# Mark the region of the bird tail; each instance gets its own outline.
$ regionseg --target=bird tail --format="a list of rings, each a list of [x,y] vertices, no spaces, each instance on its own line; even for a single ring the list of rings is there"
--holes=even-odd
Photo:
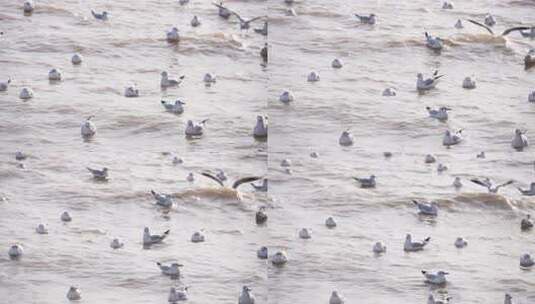
[[[161,267],[163,265],[159,262],[156,262],[157,266]]]
[[[163,235],[166,236],[170,233],[170,230],[168,230],[164,232]]]
[[[91,10],[92,15],[95,16],[96,16],[96,14],[94,10]]]
[[[444,74],[440,75],[436,75],[434,76],[434,80],[437,80],[442,77],[446,75]]]
[[[353,14],[358,18],[361,18],[361,16],[357,14]]]
[[[153,196],[156,196],[156,192],[155,191],[151,189],[150,191]]]
[[[161,99],[161,104],[164,105],[166,104],[166,101],[162,100]]]
[[[427,272],[428,271],[422,270],[421,273],[425,275]]]
[[[412,202],[416,205],[420,204],[415,200],[412,200]]]
[[[11,82],[11,78],[8,78],[7,83],[10,84]]]
[[[430,237],[426,237],[428,238],[424,239],[424,243],[428,243],[429,242],[431,238]]]

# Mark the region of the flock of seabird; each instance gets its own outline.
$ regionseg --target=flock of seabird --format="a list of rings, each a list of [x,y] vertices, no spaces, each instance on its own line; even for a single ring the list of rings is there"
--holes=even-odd
[[[217,7],[218,15],[225,19],[237,17],[241,30],[248,30],[255,21],[264,20],[263,27],[254,29],[255,33],[267,36],[268,32],[267,15],[246,19],[220,2],[212,4]],[[417,91],[424,92],[435,88],[444,75],[436,71],[426,79],[422,73],[417,74],[416,87]],[[248,183],[257,191],[265,193],[268,189],[268,179],[254,176],[237,179],[232,185],[232,189],[237,189],[241,184]],[[142,239],[143,246],[148,247],[162,243],[170,235],[170,229],[160,234],[152,234],[149,228],[145,226]],[[440,206],[434,201],[428,202],[413,200],[419,214],[437,218]],[[429,236],[419,241],[414,241],[411,234],[406,234],[403,250],[407,252],[416,252],[424,250],[431,240]],[[188,137],[202,137],[208,118],[197,122],[188,119],[184,133]],[[421,270],[425,282],[434,285],[446,285],[448,272],[442,271],[433,272]],[[442,144],[448,148],[463,142],[463,129],[459,130],[445,130]],[[498,193],[500,188],[513,184],[513,179],[497,185],[487,178],[474,178],[470,181],[488,189],[488,193]],[[158,262],[156,266],[160,269],[161,273],[174,279],[180,279],[182,264],[177,263],[164,265]],[[521,151],[529,145],[525,130],[515,129],[511,145],[514,149]],[[174,303],[188,299],[188,286],[171,287],[167,301]],[[253,136],[257,138],[268,138],[268,126],[267,117],[258,115],[256,124],[253,130]],[[166,72],[162,70],[160,84],[162,88],[177,87],[185,80],[184,74],[175,79]],[[159,207],[169,208],[174,205],[173,195],[161,193],[151,190],[151,194]],[[175,114],[183,114],[186,103],[180,100],[172,101],[160,101],[166,111]],[[425,31],[425,45],[432,50],[441,51],[444,47],[444,40]],[[97,129],[91,115],[81,125],[81,136],[87,139],[96,135]],[[440,121],[448,121],[450,108],[443,106],[437,109],[426,107],[429,116]],[[507,29],[500,36],[505,36],[518,30],[522,37],[535,38],[535,27],[521,26]],[[488,13],[482,23],[471,19],[467,21],[483,28],[494,36],[492,28],[496,23],[495,17]],[[255,298],[250,287],[244,285],[238,299],[239,304],[255,304]],[[201,174],[225,188],[227,177],[223,170],[216,173],[202,172]],[[376,175],[365,177],[353,177],[362,188],[376,188]],[[279,266],[286,264],[288,260],[287,252],[280,250],[271,256],[271,264]],[[108,168],[96,169],[87,167],[95,180],[106,181],[109,177]],[[349,129],[342,132],[338,142],[342,146],[350,146],[354,144],[354,138]],[[362,23],[373,27],[377,22],[377,15],[353,14]],[[24,251],[21,244],[13,244],[8,251],[9,258],[20,259]],[[174,27],[165,33],[168,43],[178,43],[180,39],[179,29]],[[67,292],[67,298],[72,301],[81,300],[81,290],[72,285]],[[528,268],[535,265],[534,259],[526,252],[520,258],[520,267]],[[255,220],[258,225],[265,224],[269,217],[262,206],[256,213]],[[124,97],[139,97],[139,89],[133,84],[125,87]],[[48,77],[50,81],[61,81],[63,77],[61,70],[53,67],[49,72]],[[328,304],[343,304],[346,300],[336,291],[332,291]],[[372,251],[377,255],[386,254],[387,246],[378,240],[373,246]],[[466,89],[476,89],[476,78],[468,76],[463,80],[462,87]],[[29,100],[35,95],[30,87],[23,87],[19,94],[20,99]],[[521,231],[531,230],[534,225],[529,214],[521,222]],[[201,229],[192,234],[191,243],[204,242],[206,237]],[[279,98],[282,103],[289,103],[295,100],[291,91],[283,91]],[[525,65],[527,69],[535,63],[535,50],[530,50],[525,58]],[[303,227],[298,233],[299,239],[312,239],[312,229]],[[106,22],[110,15],[107,11],[99,12],[91,11],[92,15],[95,19]],[[202,79],[207,86],[216,83],[216,75],[207,72]],[[33,1],[25,1],[22,11],[27,15],[31,14],[35,8]],[[529,189],[518,189],[522,195],[535,196],[535,183],[531,183]],[[307,75],[307,82],[320,82],[319,72],[313,71]],[[458,236],[453,245],[460,249],[466,247],[469,243],[463,238]],[[262,246],[257,252],[257,258],[268,259],[268,247]],[[111,249],[121,249],[125,244],[115,237],[110,244]],[[447,303],[450,297],[437,301],[432,293],[428,298],[428,304]],[[338,225],[333,217],[328,217],[324,223],[327,228],[334,228]],[[80,54],[74,54],[71,59],[72,64],[77,65],[82,64],[83,58]],[[43,224],[39,224],[34,231],[39,234],[47,234],[49,229]],[[13,80],[9,77],[6,81],[0,82],[0,91],[6,91]],[[335,58],[331,63],[332,68],[339,69],[343,67],[342,59]],[[383,92],[382,96],[396,96],[396,88],[386,88]],[[291,160],[285,158],[280,164],[290,174]],[[268,46],[266,42],[260,54],[267,65]],[[60,221],[67,222],[72,221],[71,215],[66,211],[61,214]],[[201,26],[201,20],[195,15],[189,24],[194,27]],[[19,150],[14,157],[21,162],[28,156]],[[426,155],[424,163],[436,163],[436,158],[432,155]],[[456,188],[462,188],[461,179],[457,176],[452,184]],[[443,9],[453,9],[453,3],[445,1],[442,6]],[[506,293],[504,304],[512,304],[512,297]],[[528,102],[535,102],[535,91],[528,95]],[[195,176],[191,171],[185,179],[191,182],[195,180]],[[459,29],[465,27],[460,19],[453,26]],[[447,170],[447,166],[439,164],[437,168],[438,172]],[[290,7],[286,14],[296,16],[296,11]],[[178,164],[184,161],[176,156],[172,162]],[[315,158],[319,157],[318,152],[312,152],[310,156]],[[485,153],[481,152],[476,158],[485,158]],[[182,6],[190,0],[178,0]],[[385,152],[384,157],[391,157],[393,153]],[[292,4],[294,0],[284,0],[288,4]],[[261,184],[251,183],[261,179]]]

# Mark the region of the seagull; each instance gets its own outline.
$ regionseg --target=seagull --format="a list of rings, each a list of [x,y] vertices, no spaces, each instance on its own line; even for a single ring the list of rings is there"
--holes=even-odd
[[[103,13],[97,13],[93,10],[90,11],[95,19],[104,21],[108,20],[108,12],[106,11],[101,12]]]
[[[326,227],[331,228],[333,228],[337,226],[337,224],[333,217],[328,217],[325,222]]]
[[[60,216],[61,221],[66,222],[70,222],[72,219],[70,215],[67,211],[64,211],[61,216],[61,218]]]
[[[485,159],[486,157],[486,155],[484,151],[481,151],[480,153],[476,155],[476,158]]]
[[[520,258],[520,266],[523,267],[528,268],[533,266],[534,264],[535,266],[535,262],[533,259],[530,255],[526,253],[527,254],[523,254]]]
[[[250,28],[250,24],[255,21],[264,18],[266,18],[266,16],[262,16],[256,17],[253,18],[248,20],[244,19],[237,13],[233,11],[230,12],[237,17],[239,19],[240,23],[240,29],[243,30],[247,30]]]
[[[36,228],[36,232],[39,234],[48,234],[48,230],[44,224],[39,224]]]
[[[302,228],[299,232],[299,237],[302,239],[309,239],[311,238],[311,234],[309,229],[305,228]]]
[[[246,286],[243,286],[241,293],[239,297],[239,304],[253,304],[255,303],[255,299],[254,296],[251,291],[252,289]]]
[[[319,153],[314,151],[315,152],[311,152],[310,155],[311,158],[318,158],[320,156]]]
[[[33,98],[34,94],[33,90],[31,88],[23,87],[19,95],[19,98],[25,100],[27,100]]]
[[[493,184],[488,177],[482,180],[475,178],[474,178],[470,180],[474,183],[484,187],[488,189],[489,193],[497,193],[501,187],[503,187],[514,183],[514,181],[512,180],[510,180],[504,183],[493,186]]]
[[[528,146],[528,140],[525,134],[526,132],[527,131],[522,131],[519,129],[515,129],[514,132],[515,133],[511,143],[511,146],[515,149],[521,151],[526,147]]]
[[[156,204],[163,207],[168,208],[170,208],[173,204],[174,203],[171,196],[166,194],[160,193],[158,193],[153,190],[151,190],[151,193],[156,200]]]
[[[34,9],[34,5],[33,1],[29,0],[27,1],[25,1],[23,5],[23,12],[27,14],[28,14],[32,13]]]
[[[293,101],[294,99],[294,95],[289,91],[282,91],[284,92],[280,95],[279,100],[284,103],[288,103]]]
[[[423,250],[424,248],[429,242],[431,238],[429,237],[420,242],[412,242],[412,238],[410,234],[407,234],[406,237],[404,245],[404,251],[408,252],[412,252],[419,251]]]
[[[464,28],[464,26],[461,20],[462,19],[458,19],[454,26],[455,28],[460,29]]]
[[[444,165],[441,163],[439,163],[437,167],[437,172],[440,173],[441,173],[448,170],[448,167]]]
[[[179,33],[178,32],[178,28],[174,27],[173,27],[170,31],[166,32],[166,38],[167,42],[172,43],[178,43],[180,39]]]
[[[438,215],[438,204],[435,202],[426,203],[426,202],[421,203],[415,200],[412,200],[413,203],[418,207],[419,211],[419,213],[423,215],[436,216]]]
[[[343,131],[339,139],[339,144],[343,146],[348,146],[352,145],[354,140],[353,136],[350,132],[349,130],[344,130],[346,131]]]
[[[261,247],[261,248],[257,250],[257,257],[261,259],[267,259],[268,257],[268,248],[264,246]]]
[[[320,76],[318,72],[312,71],[307,77],[307,81],[310,82],[316,82],[320,80]]]
[[[163,71],[162,73],[161,71],[161,80],[160,84],[162,88],[177,86],[181,84],[183,79],[186,77],[183,75],[179,77],[179,80],[173,78],[169,78],[168,73],[167,71]]]
[[[256,211],[255,218],[256,224],[259,225],[266,223],[268,219],[268,216],[265,211],[265,207],[261,206],[257,212]]]
[[[397,94],[396,89],[391,87],[384,89],[382,93],[382,96],[388,96],[386,97],[396,96]]]
[[[17,151],[15,154],[15,159],[19,161],[20,161],[24,160],[28,158],[28,154],[26,154],[20,151]]]
[[[188,174],[186,180],[189,182],[194,182],[195,178],[193,173],[191,172],[189,173]]]
[[[433,118],[437,119],[441,121],[445,121],[448,120],[448,111],[451,111],[451,108],[445,107],[443,106],[437,109],[432,109],[431,107],[427,106],[426,109],[428,112],[430,117]]]
[[[208,85],[209,85],[216,82],[216,75],[211,73],[206,73],[204,76],[203,81]]]
[[[487,14],[484,19],[484,23],[488,26],[492,26],[496,24],[496,21],[493,15],[489,14]]]
[[[535,91],[531,92],[528,96],[528,102],[535,103]],[[1,88],[1,83],[0,85],[0,90]]]
[[[535,183],[532,182],[529,189],[524,190],[520,188],[517,188],[520,192],[522,195],[527,196],[535,196]]]
[[[223,182],[227,181],[228,177],[227,177],[225,172],[224,171],[220,169],[216,169],[217,172],[215,176],[221,181]]]
[[[425,31],[426,42],[426,46],[431,49],[434,50],[441,50],[443,47],[443,40],[437,36],[435,37],[428,34],[430,33],[426,32]]]
[[[265,43],[260,52],[260,54],[264,62],[267,62],[268,60],[268,43]]]
[[[268,21],[265,21],[263,27],[261,28],[256,28],[255,27],[254,32],[260,34],[264,36],[267,36],[268,34]]]
[[[184,108],[183,105],[187,104],[183,102],[182,101],[177,99],[174,103],[162,100],[161,101],[162,106],[164,107],[166,111],[176,114],[181,114],[184,112]]]
[[[60,81],[62,78],[62,74],[60,70],[55,68],[54,68],[50,70],[48,75],[49,79],[49,80],[54,81]]]
[[[71,286],[68,291],[67,295],[66,296],[68,300],[72,301],[76,301],[81,299],[81,291],[79,288],[72,286]]]
[[[526,38],[533,38],[531,39],[535,38],[535,26],[531,26],[529,30],[529,32],[524,32],[524,30],[520,30],[521,35]]]
[[[23,254],[23,248],[22,246],[18,244],[13,244],[8,251],[8,254],[11,259],[16,259],[20,258]]]
[[[463,80],[462,87],[466,89],[472,89],[476,88],[476,82],[474,78],[468,76]]]
[[[82,62],[82,56],[79,54],[78,53],[74,54],[71,58],[71,60],[72,64],[77,65],[81,64]]]
[[[178,1],[181,6],[183,6],[189,3],[189,0],[180,0]]]
[[[444,304],[448,303],[451,298],[449,297],[447,297],[444,301],[440,300],[435,300],[434,296],[431,293],[428,298],[427,304]]]
[[[172,287],[171,286],[170,291],[168,298],[168,302],[171,303],[175,303],[179,301],[186,301],[188,298],[187,293],[188,287],[184,287],[180,289],[177,290],[176,288]]]
[[[99,180],[107,180],[108,178],[108,168],[105,167],[104,166],[102,170],[94,169],[87,167],[87,170],[92,174],[94,179]]]
[[[443,1],[442,9],[453,9],[453,3],[445,1],[444,3]]]
[[[433,89],[436,85],[441,77],[445,76],[443,75],[438,75],[438,70],[435,70],[432,77],[425,80],[423,78],[423,74],[418,72],[417,77],[417,81],[416,86],[418,91],[424,91]]]
[[[244,183],[253,182],[257,180],[262,179],[262,177],[254,176],[249,176],[251,177],[246,177],[240,178],[234,181],[232,185],[232,189],[237,189],[240,185]],[[215,176],[209,172],[202,172],[201,175],[202,175],[209,178],[218,183],[221,187],[225,187],[225,186],[223,182],[220,178],[221,177]]]
[[[520,27],[515,27],[507,29],[503,32],[502,32],[500,36],[505,36],[514,31],[519,31],[522,33],[523,30],[528,30],[532,28],[524,26],[518,26]],[[496,35],[495,34],[490,27],[491,25],[487,24],[486,18],[485,20],[485,24],[483,24],[477,21],[470,19],[468,19],[468,21],[485,29],[492,35]]]
[[[457,189],[462,187],[463,185],[461,181],[461,178],[459,177],[455,177],[453,184],[454,187],[457,188]]]
[[[332,291],[329,301],[329,304],[344,304],[344,300],[342,296],[336,291]]]
[[[331,66],[334,68],[339,69],[343,67],[343,65],[340,59],[336,58],[332,61]]]
[[[111,241],[110,246],[113,249],[118,249],[123,247],[124,245],[124,243],[119,240],[120,239],[115,238]]]
[[[232,15],[232,11],[231,11],[227,8],[223,6],[223,2],[221,1],[219,4],[215,3],[211,3],[218,8],[218,15],[223,18],[226,19],[230,19],[228,18]]]
[[[534,63],[535,65],[535,49],[530,49],[526,55],[524,59],[526,69],[531,67]]]
[[[139,91],[134,84],[125,88],[125,94],[124,92],[125,97],[130,97],[128,98],[134,97],[138,97],[139,95]]]
[[[521,224],[521,229],[522,231],[526,231],[532,229],[534,225],[533,221],[532,220],[530,215],[528,214],[527,213],[526,218],[522,219]]]
[[[205,241],[205,237],[201,230],[200,231],[194,232],[191,238],[191,242],[196,243],[203,242]]]
[[[359,19],[361,23],[365,24],[374,25],[376,22],[376,15],[374,14],[373,13],[368,16],[360,15],[355,13],[354,15]]]
[[[198,17],[195,15],[192,19],[190,23],[192,27],[196,27],[202,24],[200,23],[202,22],[200,22]]]
[[[205,119],[198,123],[194,123],[192,120],[188,120],[185,131],[185,135],[189,137],[198,136],[203,136],[204,126],[208,119]]]
[[[259,115],[257,117],[257,121],[253,131],[253,136],[257,138],[267,138],[268,136],[268,130],[267,117],[266,117]]]
[[[151,235],[148,227],[145,227],[144,229],[143,240],[143,244],[146,245],[150,245],[160,243],[167,237],[170,232],[170,230],[166,230],[162,235]]]
[[[376,184],[376,179],[375,175],[372,175],[368,178],[363,178],[353,177],[353,179],[360,183],[362,189],[363,188],[375,188]]]
[[[170,264],[169,266],[161,264],[160,262],[156,262],[157,265],[160,269],[162,273],[162,274],[173,277],[177,278],[180,277],[180,270],[179,268],[184,266],[182,264],[174,263]]]
[[[425,278],[426,282],[435,285],[442,285],[446,283],[446,278],[445,276],[449,274],[449,273],[442,271],[438,271],[436,274],[430,273],[424,270],[421,271]]]
[[[10,83],[11,83],[11,78],[8,78],[8,80],[4,82],[0,82],[0,92],[7,91],[8,88]]]
[[[373,247],[373,252],[377,254],[385,253],[387,248],[386,247],[384,243],[379,241],[380,242],[376,242]]]
[[[512,296],[508,294],[505,294],[505,297],[504,304],[512,304]]]
[[[287,263],[288,259],[287,255],[285,251],[278,251],[272,256],[271,260],[272,264],[277,266],[281,266]]]
[[[459,248],[463,248],[467,246],[468,245],[466,240],[461,237],[458,237],[454,243],[455,247]]]
[[[457,133],[452,134],[452,133],[450,130],[446,130],[443,139],[443,145],[448,147],[454,145],[459,144],[462,140],[462,134],[461,134],[463,130],[461,129],[456,132]]]
[[[250,183],[250,184],[256,191],[261,192],[267,192],[268,190],[268,180],[269,179],[265,178],[262,180],[262,184],[258,185],[254,184],[255,183]]]
[[[97,129],[95,125],[91,120],[94,116],[89,116],[81,125],[81,133],[82,137],[87,138],[94,136],[96,133]]]

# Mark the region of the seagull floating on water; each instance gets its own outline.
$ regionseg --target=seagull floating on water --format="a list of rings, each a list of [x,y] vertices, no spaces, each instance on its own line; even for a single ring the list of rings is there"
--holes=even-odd
[[[262,57],[263,61],[267,63],[268,59],[268,43],[265,43],[260,52],[260,56]]]
[[[314,71],[312,71],[307,77],[307,81],[310,82],[316,82],[320,80],[320,78],[319,73],[318,73]]]
[[[81,291],[79,288],[72,286],[71,286],[68,291],[67,295],[66,296],[68,300],[73,301],[77,301],[81,299]]]
[[[82,62],[82,56],[79,54],[78,53],[74,54],[71,58],[71,60],[72,64],[77,65],[81,64]]]
[[[268,248],[264,246],[261,247],[261,248],[257,250],[257,257],[261,259],[267,259],[268,257]]]
[[[442,141],[443,145],[448,147],[454,145],[458,144],[463,141],[462,134],[461,134],[463,130],[461,129],[456,132],[452,134],[453,133],[449,130],[446,130]]]
[[[54,68],[50,70],[48,76],[49,80],[54,81],[60,81],[62,78],[62,74],[60,70],[55,68]]]
[[[489,14],[487,14],[484,19],[484,23],[488,26],[494,26],[496,23],[496,21],[493,15]]]
[[[285,251],[278,251],[272,256],[271,260],[272,264],[277,266],[281,266],[287,263],[288,259],[287,254]]]
[[[32,89],[31,88],[23,87],[19,95],[20,100],[21,99],[26,100],[30,99],[34,97],[34,93]]]
[[[524,59],[524,61],[526,69],[531,67],[531,66],[535,65],[535,49],[530,49]]]
[[[19,244],[13,244],[8,251],[8,254],[11,259],[16,259],[20,258],[23,254],[23,247]]]
[[[299,237],[302,239],[310,239],[311,237],[310,229],[304,228],[302,228],[299,232]]]
[[[195,243],[204,242],[205,240],[205,235],[201,232],[203,231],[198,231],[193,233],[191,238],[191,242]]]
[[[429,237],[420,242],[412,242],[412,238],[411,234],[407,234],[406,237],[404,245],[404,251],[408,252],[412,252],[419,251],[423,250],[424,248],[429,242],[431,238]]]
[[[411,201],[416,205],[419,210],[419,213],[423,215],[436,216],[438,215],[438,204],[434,201],[429,203],[425,202],[419,202],[415,200]]]
[[[393,97],[391,96],[396,96],[397,94],[397,93],[395,88],[390,87],[383,90],[385,91],[382,92],[382,96]]]
[[[162,71],[161,74],[161,80],[160,84],[162,88],[172,87],[180,85],[185,77],[184,75],[180,76],[179,79],[179,80],[174,78],[170,78],[167,71]]]
[[[480,153],[476,155],[476,158],[485,159],[486,157],[486,155],[484,151],[481,151]]]
[[[310,155],[311,158],[318,158],[320,156],[319,153],[314,151],[315,152],[311,152]]]
[[[455,247],[459,248],[463,248],[467,246],[468,244],[466,240],[461,237],[458,237],[454,243]]]
[[[333,217],[328,217],[325,222],[326,227],[331,228],[333,228],[337,226],[337,224]]]
[[[336,58],[332,61],[331,66],[334,68],[338,69],[343,67],[343,65],[340,59]]]
[[[20,161],[24,160],[28,158],[28,154],[26,154],[20,151],[17,151],[15,154],[15,159],[19,161]]]
[[[515,149],[521,151],[526,147],[528,146],[528,140],[526,134],[525,136],[526,131],[522,131],[519,129],[515,129],[514,132],[514,136],[511,142],[511,146]]]
[[[427,304],[444,304],[448,303],[451,298],[449,297],[445,298],[444,301],[440,300],[435,300],[434,296],[431,293],[428,298]]]
[[[230,19],[228,18],[232,15],[232,11],[231,11],[227,8],[223,6],[223,2],[221,1],[219,4],[215,3],[211,3],[218,8],[218,15],[223,18],[226,19]]]
[[[124,243],[119,240],[118,238],[115,238],[111,241],[110,246],[113,249],[119,249],[123,247],[124,247]]]
[[[103,13],[97,13],[93,10],[91,10],[91,12],[94,18],[98,20],[104,21],[108,20],[108,12],[106,11],[101,12]]]
[[[180,41],[180,37],[179,32],[177,27],[173,27],[170,31],[166,32],[166,38],[167,42],[172,43],[177,43]]]
[[[508,294],[505,294],[505,297],[504,304],[512,304],[512,296]]]
[[[535,103],[535,91],[531,92],[528,96],[528,102]],[[0,83],[0,87],[1,89],[1,85]]]
[[[432,36],[427,32],[425,32],[426,42],[426,46],[431,49],[434,50],[438,51],[442,49],[443,47],[443,40],[437,36]]]
[[[466,89],[472,89],[476,88],[476,82],[474,78],[468,76],[463,80],[462,87]]]
[[[353,135],[351,134],[349,130],[344,130],[346,131],[343,131],[339,139],[339,144],[343,146],[349,146],[353,145],[354,139]]]
[[[448,170],[448,167],[444,165],[441,163],[439,163],[437,167],[437,172],[440,173],[441,173]]]
[[[81,133],[82,137],[88,138],[91,137],[95,135],[97,130],[96,125],[90,120],[94,117],[93,116],[89,116],[81,125]]]
[[[168,302],[171,303],[175,303],[179,301],[186,301],[188,298],[187,293],[188,287],[184,287],[180,289],[177,290],[176,288],[172,287],[171,286],[168,298]]]
[[[180,278],[180,267],[183,267],[183,265],[178,263],[173,263],[168,266],[166,265],[164,265],[159,262],[156,263],[160,269],[162,273],[163,274],[169,276],[178,278],[179,276]]]
[[[424,161],[426,164],[435,163],[436,161],[436,157],[430,154],[427,154],[425,157]]]
[[[184,108],[183,106],[187,103],[182,102],[182,101],[177,99],[174,103],[162,100],[161,101],[162,106],[164,107],[166,111],[176,114],[181,114],[184,112]]]
[[[372,13],[372,14],[368,15],[370,16],[360,15],[355,13],[354,15],[359,19],[361,23],[365,24],[374,25],[376,22],[376,15]]]
[[[461,20],[462,19],[458,19],[454,26],[455,28],[460,29],[464,28],[464,26]]]
[[[107,180],[108,178],[108,168],[104,167],[100,170],[87,167],[87,170],[92,174],[94,179],[99,180]]]
[[[353,179],[360,183],[361,188],[375,188],[376,186],[376,176],[374,175],[372,175],[368,178],[363,178],[353,177]]]
[[[438,271],[436,274],[430,273],[424,270],[421,271],[425,278],[426,282],[435,285],[442,285],[446,283],[446,277],[444,276],[448,275],[448,273],[443,271]]]
[[[261,181],[263,182],[259,185],[253,184],[255,183],[250,183],[251,185],[256,191],[261,192],[267,192],[268,190],[268,180],[269,179],[265,178]]]
[[[528,213],[525,218],[521,220],[521,229],[522,231],[526,231],[532,229],[534,226],[533,220],[532,220],[530,215]]]
[[[204,126],[208,119],[205,119],[198,123],[194,123],[192,120],[188,120],[185,131],[185,135],[189,137],[198,136],[203,136]]]
[[[8,88],[10,83],[11,83],[11,78],[8,78],[8,80],[4,82],[0,82],[0,92],[7,91]]]
[[[461,181],[461,178],[459,177],[455,177],[453,184],[454,187],[458,189],[462,187],[463,185]]]
[[[48,234],[48,230],[44,224],[39,224],[36,228],[36,233],[41,234]]]
[[[489,178],[486,178],[482,180],[475,178],[474,178],[470,180],[474,183],[484,187],[488,189],[489,193],[498,193],[498,192],[500,188],[514,183],[514,181],[512,180],[510,180],[504,183],[500,184],[494,186],[492,182],[491,182]]]
[[[520,258],[520,266],[526,268],[533,267],[531,266],[535,265],[535,261],[533,259],[530,255],[526,253],[527,254],[523,254]]]
[[[255,27],[254,32],[260,34],[264,36],[267,36],[268,34],[268,21],[265,21],[263,27],[261,28],[256,28]]]
[[[239,297],[239,304],[255,304],[255,298],[251,291],[252,291],[252,289],[246,286],[243,286],[241,293]]]
[[[70,215],[67,211],[64,211],[61,215],[60,219],[62,220],[60,221],[66,222],[70,222],[72,219]]]
[[[216,82],[216,75],[211,73],[206,73],[204,76],[203,80],[207,85],[208,83],[208,85]]]
[[[169,195],[161,193],[158,193],[153,190],[151,190],[151,193],[156,201],[156,204],[163,207],[168,208],[172,207],[174,203],[172,197]]]
[[[284,92],[280,95],[279,100],[284,103],[288,103],[293,101],[294,99],[294,95],[289,91],[282,91]]]
[[[148,246],[146,245],[151,245],[160,243],[169,235],[170,231],[171,230],[167,230],[161,235],[151,235],[148,227],[144,227],[143,240],[143,245]]]
[[[189,182],[194,182],[195,180],[194,174],[191,172],[187,174],[186,180]]]
[[[268,216],[265,211],[265,207],[261,206],[263,207],[258,208],[260,209],[256,212],[255,217],[255,221],[257,225],[261,225],[267,222],[268,218]]]
[[[385,244],[382,242],[379,241],[375,243],[373,247],[373,252],[377,254],[385,253],[387,248]]]
[[[435,70],[435,71],[432,76],[433,77],[424,80],[423,75],[422,73],[418,73],[417,76],[417,80],[416,87],[418,91],[423,91],[430,90],[436,87],[436,85],[439,81],[440,78],[444,76],[445,75],[438,75],[438,70]]]
[[[433,109],[428,106],[427,105],[426,109],[428,112],[430,117],[433,118],[437,119],[441,121],[445,121],[448,120],[448,111],[451,111],[451,108],[445,107],[443,106],[437,109]]]
[[[192,27],[197,27],[201,25],[201,22],[200,22],[198,17],[196,16],[194,16],[191,21],[190,23]]]
[[[342,296],[336,291],[332,291],[329,301],[329,304],[344,304],[344,300]]]
[[[268,130],[267,117],[266,117],[259,115],[257,117],[257,121],[253,131],[253,136],[257,138],[267,138],[268,134]]]
[[[453,9],[454,7],[452,2],[445,1],[444,3],[443,1],[442,9]]]
[[[125,88],[124,96],[129,98],[134,97],[139,97],[139,91],[134,84],[129,86]]]
[[[281,167],[290,167],[292,164],[291,160],[289,159],[283,159],[281,162]]]

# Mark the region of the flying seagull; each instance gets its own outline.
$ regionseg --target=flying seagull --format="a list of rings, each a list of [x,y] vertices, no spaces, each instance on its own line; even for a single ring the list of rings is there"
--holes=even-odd
[[[515,182],[511,180],[510,180],[504,183],[495,185],[491,182],[489,178],[486,178],[482,180],[475,178],[474,178],[470,180],[474,183],[484,187],[488,189],[489,193],[497,193],[501,187],[503,187],[511,184]]]
[[[516,27],[515,27],[507,29],[499,36],[505,36],[514,31],[521,31],[521,33],[523,33],[522,31],[531,29],[531,27],[522,26]],[[468,19],[467,21],[484,28],[491,34],[493,35],[495,34],[490,27],[486,25],[481,23],[474,20]]]
[[[247,177],[241,178],[235,181],[232,186],[232,189],[237,189],[241,184],[256,181],[262,178],[263,177],[253,176],[251,177]],[[220,186],[225,187],[225,186],[222,180],[218,177],[214,175],[209,172],[201,172],[202,175],[211,179],[218,183]]]

